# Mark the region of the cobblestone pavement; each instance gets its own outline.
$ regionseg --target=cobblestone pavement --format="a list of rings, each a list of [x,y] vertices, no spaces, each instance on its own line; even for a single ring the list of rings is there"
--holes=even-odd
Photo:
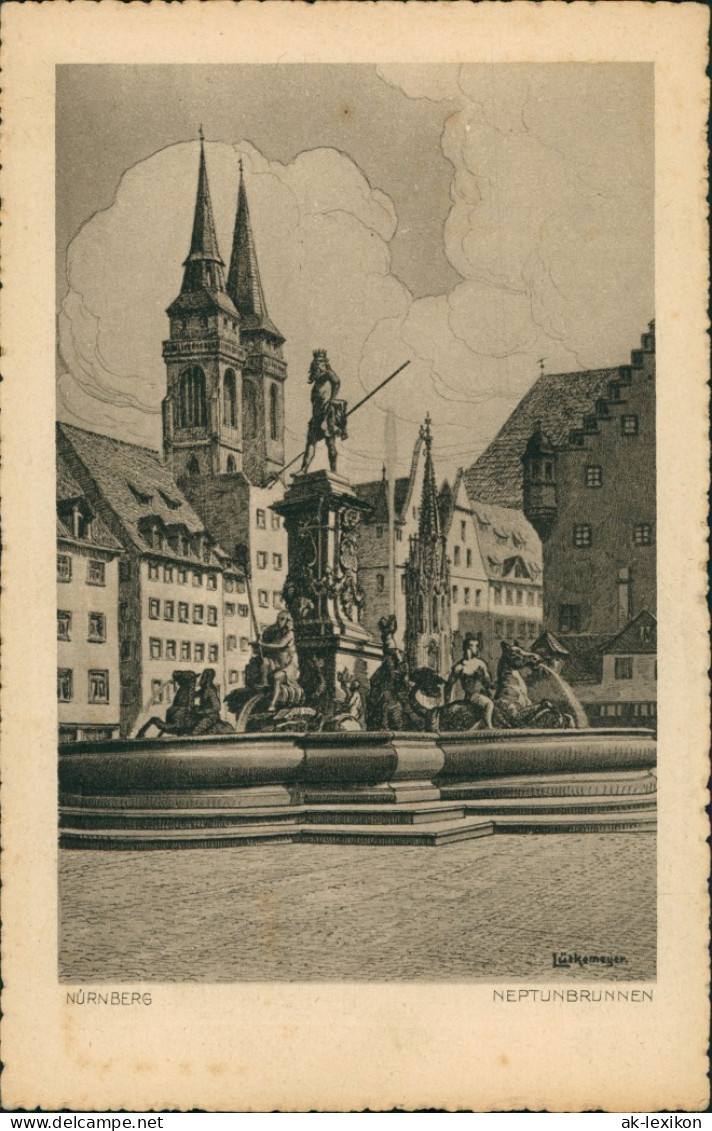
[[[456,981],[518,979],[549,982],[573,978],[642,979],[655,977],[655,839],[651,833],[615,834],[500,836],[435,848],[272,844],[224,849],[138,852],[60,851],[60,977],[65,981],[141,980],[211,982],[251,980]],[[552,952],[563,950],[589,955],[620,955],[629,961],[611,969],[596,966],[563,970],[553,968]]]

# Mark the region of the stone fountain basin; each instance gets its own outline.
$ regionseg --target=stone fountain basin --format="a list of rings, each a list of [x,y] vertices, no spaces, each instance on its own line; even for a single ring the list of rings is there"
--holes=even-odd
[[[89,802],[90,797],[120,795],[128,798],[153,793],[208,793],[246,790],[255,803],[262,787],[283,787],[285,795],[297,789],[323,786],[345,788],[405,782],[427,786],[519,775],[581,774],[654,769],[656,762],[656,743],[653,731],[628,728],[597,728],[576,730],[522,730],[445,733],[369,732],[261,735],[243,734],[181,738],[77,743],[60,746],[59,773],[60,794]],[[265,795],[275,804],[276,792],[268,790]]]

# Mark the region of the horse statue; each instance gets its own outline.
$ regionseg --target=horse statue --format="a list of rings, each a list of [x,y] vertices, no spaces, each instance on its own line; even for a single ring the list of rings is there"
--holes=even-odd
[[[501,653],[497,667],[497,676],[494,703],[493,722],[495,727],[507,729],[532,727],[539,728],[567,728],[577,725],[573,715],[561,709],[559,705],[546,698],[533,704],[523,672],[528,669],[531,674],[539,673],[546,666],[538,654],[524,649],[516,642],[501,641]]]

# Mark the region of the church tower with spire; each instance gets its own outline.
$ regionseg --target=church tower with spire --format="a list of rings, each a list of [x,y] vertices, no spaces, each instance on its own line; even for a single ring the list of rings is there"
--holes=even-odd
[[[425,447],[425,459],[421,501],[418,516],[418,534],[410,538],[410,552],[405,571],[406,621],[404,638],[406,654],[411,670],[420,667],[430,667],[444,677],[449,673],[451,662],[451,605],[450,570],[440,510],[432,452],[431,419],[427,416],[420,435]]]
[[[163,403],[163,434],[164,456],[176,480],[239,472],[243,469],[243,434],[240,394],[246,350],[241,340],[239,314],[226,289],[224,267],[218,248],[205,159],[203,135],[201,128],[198,182],[190,249],[183,266],[184,270],[180,293],[167,310],[170,323],[170,337],[163,345],[163,355],[167,370],[167,391]]]
[[[269,317],[261,281],[245,186],[243,166],[240,159],[239,190],[231,256],[226,291],[240,318],[241,340],[246,353],[242,373],[242,420],[243,470],[248,480],[256,486],[264,486],[284,465],[284,384],[287,374],[282,349],[285,340]]]

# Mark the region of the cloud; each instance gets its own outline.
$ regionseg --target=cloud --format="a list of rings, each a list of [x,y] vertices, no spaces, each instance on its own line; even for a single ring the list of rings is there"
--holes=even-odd
[[[220,249],[229,257],[240,155],[244,164],[261,273],[271,317],[285,336],[289,372],[286,419],[288,456],[300,451],[309,409],[306,373],[313,348],[326,347],[351,405],[408,358],[411,366],[350,421],[350,440],[344,447],[343,469],[356,480],[379,476],[383,457],[384,411],[397,413],[399,463],[406,469],[418,423],[431,411],[439,473],[448,474],[477,456],[536,377],[541,356],[550,371],[623,363],[653,312],[651,123],[644,67],[380,67],[380,77],[413,97],[443,102],[442,151],[452,166],[451,205],[443,230],[444,252],[461,279],[447,294],[416,300],[392,271],[390,249],[398,220],[392,199],[369,182],[350,156],[331,147],[304,151],[286,165],[268,159],[251,145],[205,144]],[[197,174],[197,143],[167,147],[125,172],[111,206],[88,220],[68,248],[68,291],[59,313],[58,412],[81,425],[158,447],[160,443],[160,405],[166,383],[160,345],[167,332],[165,309],[178,292],[191,229]]]

